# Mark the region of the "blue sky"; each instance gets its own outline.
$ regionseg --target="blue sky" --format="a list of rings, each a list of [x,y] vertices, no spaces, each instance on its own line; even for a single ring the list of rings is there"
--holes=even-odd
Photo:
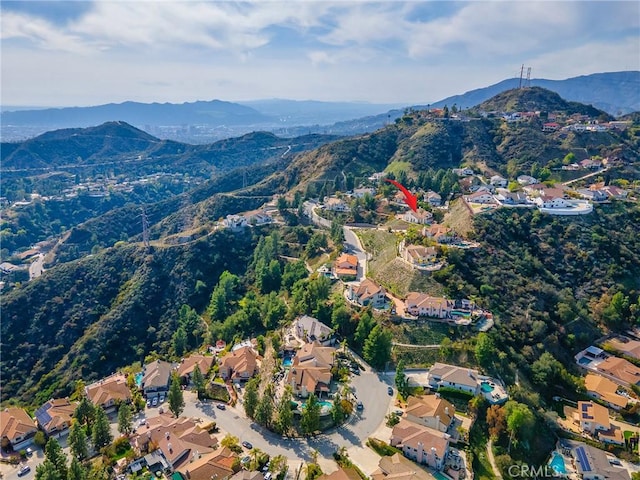
[[[377,1],[283,1],[263,0],[255,2],[141,0],[137,1],[1,1],[1,105],[62,106],[90,105],[131,100],[145,102],[178,102],[217,99],[232,101],[266,98],[281,98],[411,104],[428,103],[518,75],[521,64],[532,67],[532,77],[556,79],[605,71],[640,70],[640,2],[552,1]]]

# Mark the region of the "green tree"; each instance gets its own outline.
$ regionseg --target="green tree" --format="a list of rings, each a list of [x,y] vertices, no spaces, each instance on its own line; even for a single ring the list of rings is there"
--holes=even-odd
[[[293,423],[292,398],[292,391],[291,386],[287,385],[279,402],[277,408],[277,427],[279,432],[284,435],[288,435]]]
[[[331,413],[333,421],[335,425],[339,425],[343,422],[346,417],[346,414],[344,410],[342,397],[339,392],[336,392],[333,399],[332,404],[332,408]]]
[[[67,480],[88,480],[88,473],[82,464],[77,458],[73,458],[71,462],[68,474]]]
[[[68,442],[73,457],[83,461],[85,459],[89,457],[88,440],[84,428],[78,421],[74,419],[69,433]]]
[[[333,219],[331,225],[330,232],[330,236],[335,245],[341,246],[344,241],[344,233],[343,224],[337,219]]]
[[[255,417],[255,421],[259,424],[269,428],[272,423],[274,408],[274,393],[273,384],[269,382],[256,408]]]
[[[173,372],[171,376],[171,382],[168,397],[169,410],[171,411],[176,418],[180,416],[185,406],[184,398],[182,389],[180,379],[176,372]]]
[[[307,399],[301,413],[300,425],[304,434],[311,434],[319,429],[320,423],[320,414],[321,406],[319,403],[315,394],[311,393]]]
[[[56,467],[50,460],[46,459],[40,464],[36,467],[35,480],[66,480],[67,477],[62,477],[56,468]]]
[[[481,332],[478,336],[476,341],[475,352],[476,358],[479,364],[487,368],[493,361],[496,355],[496,349],[492,339],[485,332]]]
[[[181,356],[187,349],[187,334],[184,328],[181,326],[176,329],[172,337],[173,348],[176,355]]]
[[[66,479],[68,472],[67,462],[67,458],[58,442],[55,438],[50,438],[47,443],[45,450],[45,457],[54,467],[61,479]]]
[[[378,324],[373,329],[367,338],[363,350],[364,359],[373,367],[378,370],[382,370],[390,359],[391,358],[392,338],[391,332]]]
[[[257,407],[259,403],[258,384],[259,380],[257,376],[248,381],[245,388],[244,399],[244,407],[246,415],[250,418],[254,419],[256,412]]]
[[[132,413],[131,408],[128,403],[125,402],[120,405],[118,412],[118,430],[121,434],[126,435],[130,434],[133,430],[132,417]]]
[[[33,440],[34,444],[42,448],[46,445],[46,437],[43,431],[39,430],[38,430],[34,436]]]
[[[74,412],[74,418],[82,425],[90,427],[94,423],[96,412],[96,407],[87,399],[89,398],[83,396],[79,403]]]
[[[341,299],[338,303],[334,305],[331,318],[331,322],[332,328],[344,336],[351,336],[354,332],[352,327],[351,316],[349,312],[343,299]]]
[[[355,347],[361,349],[364,345],[367,338],[376,324],[370,312],[367,310],[361,315],[356,328],[354,337],[353,339]]]
[[[95,449],[98,450],[108,445],[112,442],[112,436],[110,430],[109,422],[106,414],[101,407],[96,408],[95,422],[92,429],[92,442]]]
[[[409,394],[409,387],[408,380],[405,374],[405,364],[403,359],[400,359],[397,365],[395,377],[395,384],[398,391],[402,397],[406,399]]]
[[[193,371],[192,376],[192,380],[196,391],[198,395],[198,399],[202,397],[205,391],[205,380],[200,370],[199,365],[196,365]]]
[[[236,437],[228,433],[223,439],[222,439],[220,443],[222,447],[226,447],[235,453],[239,454],[243,451],[240,445],[238,437]]]
[[[509,450],[512,443],[516,438],[529,437],[535,424],[535,418],[532,412],[526,404],[523,404],[513,400],[509,400],[504,406],[506,418],[507,431],[509,432]]]

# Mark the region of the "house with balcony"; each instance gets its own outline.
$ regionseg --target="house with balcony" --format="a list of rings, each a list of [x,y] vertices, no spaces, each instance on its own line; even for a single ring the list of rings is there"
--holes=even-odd
[[[368,278],[359,283],[352,282],[347,285],[347,289],[346,296],[349,301],[357,305],[364,307],[370,306],[374,308],[383,308],[386,304],[386,290]]]
[[[480,376],[478,372],[472,369],[436,362],[429,370],[427,376],[427,380],[429,387],[435,390],[442,387],[451,388],[474,395],[478,393],[480,383]]]
[[[295,395],[305,398],[313,393],[319,396],[326,395],[330,390],[330,384],[332,376],[331,372],[334,362],[336,349],[332,347],[325,347],[315,342],[305,344],[296,354],[293,358],[291,367],[287,373],[286,379],[286,383],[291,386]]]
[[[407,222],[415,224],[423,224],[421,225],[428,224],[432,220],[433,216],[430,212],[420,208],[415,211],[410,209],[402,215],[402,219]]]
[[[298,338],[303,340],[308,343],[318,342],[321,346],[327,346],[332,345],[335,341],[333,329],[313,317],[307,315],[303,315],[296,318],[293,323],[293,327]]]
[[[393,427],[390,442],[391,446],[401,449],[404,456],[418,463],[423,464],[437,470],[442,470],[444,465],[449,448],[449,435],[445,433],[402,419],[398,424]]]
[[[438,250],[434,247],[427,247],[419,245],[407,245],[403,240],[399,247],[401,257],[413,267],[424,267],[433,266],[438,263]]]
[[[417,292],[410,292],[405,299],[405,308],[407,312],[414,316],[421,317],[437,318],[440,319],[450,318],[452,310],[454,306],[454,302],[442,297],[433,297],[425,293]]]

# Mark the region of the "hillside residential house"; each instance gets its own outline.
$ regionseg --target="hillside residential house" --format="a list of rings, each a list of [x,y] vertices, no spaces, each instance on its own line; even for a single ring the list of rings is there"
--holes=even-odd
[[[215,358],[211,355],[192,354],[181,361],[177,368],[177,373],[180,378],[187,383],[191,380],[193,372],[197,366],[202,374],[205,378],[211,368]]]
[[[604,201],[608,199],[608,195],[604,191],[600,190],[586,189],[578,189],[577,192],[582,198],[596,202],[600,202]]]
[[[340,212],[345,212],[349,211],[349,205],[342,200],[336,197],[326,197],[324,201],[324,207],[326,210]]]
[[[232,351],[220,358],[220,362],[219,375],[225,380],[229,379],[234,380],[246,381],[255,375],[258,371],[261,358],[252,346],[247,345]]]
[[[293,325],[297,337],[304,340],[309,343],[317,342],[324,346],[328,346],[334,343],[333,329],[329,327],[313,317],[307,315],[303,315],[296,318]]]
[[[433,191],[428,191],[424,196],[424,200],[434,207],[438,207],[442,205],[442,199],[441,195]]]
[[[610,462],[611,454],[599,449],[580,442],[571,442],[571,455],[575,460],[574,464],[578,475],[582,480],[631,480],[630,475],[626,468],[622,468]]]
[[[248,226],[247,220],[244,216],[236,215],[228,215],[223,221],[223,225],[228,228],[232,230],[236,230],[236,231]]]
[[[403,259],[413,266],[420,267],[424,267],[436,264],[437,262],[438,252],[435,247],[427,247],[419,245],[406,245],[403,241],[400,247],[400,252]]]
[[[640,386],[640,369],[628,361],[618,357],[610,356],[596,366],[596,371],[623,385],[636,385]]]
[[[435,480],[434,476],[425,470],[416,467],[415,463],[406,458],[398,453],[396,453],[391,456],[384,456],[380,458],[378,468],[371,476],[371,480],[384,480],[388,478],[388,480]]]
[[[379,182],[384,178],[386,177],[387,173],[385,172],[377,172],[375,173],[374,173],[370,176],[368,178],[369,181],[374,182]]]
[[[479,384],[479,373],[475,370],[436,362],[430,369],[427,375],[427,382],[432,389],[437,389],[441,387],[451,388],[469,393],[474,395],[478,392]]]
[[[33,437],[38,430],[36,424],[24,409],[16,407],[8,407],[0,411],[0,437],[3,443],[8,442],[10,443],[14,451],[18,451],[26,447],[32,443]]]
[[[70,427],[73,414],[78,402],[70,402],[68,398],[61,399],[52,399],[48,401],[36,410],[34,415],[38,426],[50,437],[55,436],[65,435]]]
[[[473,193],[465,196],[464,195],[464,199],[469,203],[490,204],[495,203],[495,201],[492,194],[488,192],[484,191],[477,191]]]
[[[624,355],[640,360],[640,341],[621,336],[612,338],[607,341],[607,345],[620,352]]]
[[[369,195],[374,197],[376,193],[376,189],[369,187],[364,187],[362,188],[357,188],[353,190],[353,192],[352,196],[356,198],[361,198],[368,194]]]
[[[183,417],[175,418],[168,412],[146,420],[146,423],[138,428],[135,435],[131,439],[131,444],[136,451],[143,452],[149,450],[149,444],[159,449],[169,465],[170,469],[173,470],[187,464],[193,453],[206,454],[214,451],[218,442],[217,438],[213,436],[199,426],[194,419]]]
[[[627,406],[628,402],[628,398],[617,393],[617,392],[620,387],[614,382],[602,376],[590,373],[588,373],[585,378],[585,387],[588,395],[593,398],[601,400],[614,409],[618,410]]]
[[[403,419],[393,428],[390,441],[390,445],[401,449],[405,457],[438,470],[442,470],[449,447],[449,435],[445,433],[407,421]]]
[[[457,168],[452,170],[456,175],[461,176],[469,176],[474,174],[474,172],[471,168],[465,167],[463,168]]]
[[[490,178],[490,184],[495,187],[506,187],[508,184],[508,180],[498,175],[495,175]]]
[[[359,283],[349,283],[347,289],[347,298],[352,302],[362,307],[371,306],[374,308],[382,308],[386,303],[386,290],[368,278]]]
[[[526,185],[537,184],[539,181],[535,178],[531,176],[527,175],[521,175],[517,177],[517,182],[521,185]]]
[[[614,198],[626,198],[629,192],[625,190],[613,185],[609,185],[602,188],[603,191],[606,192],[609,197]]]
[[[427,294],[418,292],[410,292],[405,299],[405,310],[414,316],[423,317],[438,318],[442,319],[450,317],[454,302],[442,297],[432,297]]]
[[[605,431],[609,430],[611,426],[607,408],[592,401],[579,401],[576,414],[574,414],[574,420],[584,432],[587,432],[593,435],[598,431]]]
[[[407,222],[417,224],[427,224],[432,220],[433,216],[431,213],[421,208],[420,207],[417,211],[409,210],[402,215],[402,219]]]
[[[495,198],[500,202],[505,205],[509,206],[520,205],[526,205],[530,203],[526,195],[522,192],[511,192],[505,189],[499,188],[497,191]]]
[[[265,212],[257,212],[246,217],[248,225],[261,225],[273,223],[273,219],[271,215]]]
[[[292,361],[292,365],[287,374],[286,382],[291,386],[295,395],[305,398],[311,393],[315,393],[319,395],[330,392],[331,373],[331,369],[334,363],[335,349],[330,347],[321,346],[318,342],[305,344],[301,349],[297,351]]]
[[[242,469],[239,471],[230,478],[230,480],[264,480],[264,477],[262,473],[258,471],[246,470],[247,469]]]
[[[351,467],[339,467],[337,470],[330,474],[323,474],[318,477],[317,480],[362,480],[355,468]]]
[[[443,432],[446,432],[454,420],[455,408],[451,403],[437,395],[425,395],[418,397],[410,396],[405,411],[405,418],[411,422]]]
[[[222,448],[205,455],[201,455],[189,463],[182,464],[178,470],[183,476],[189,480],[228,480],[241,469],[237,461],[238,455],[233,452],[227,447]]]
[[[91,402],[95,405],[107,409],[115,406],[116,402],[130,401],[132,397],[131,392],[127,385],[127,380],[125,375],[120,373],[116,373],[85,387],[85,393]]]
[[[357,276],[358,260],[357,256],[349,254],[343,253],[336,260],[334,264],[333,271],[334,275],[338,278],[345,280],[355,280]]]
[[[438,243],[443,244],[447,244],[452,242],[456,240],[456,234],[448,227],[444,225],[440,224],[431,224],[433,225],[423,227],[422,231],[422,235],[434,240]]]
[[[160,360],[156,360],[143,366],[143,375],[141,383],[141,387],[146,398],[151,398],[166,394],[169,390],[171,379],[171,374],[174,367],[172,363]]]

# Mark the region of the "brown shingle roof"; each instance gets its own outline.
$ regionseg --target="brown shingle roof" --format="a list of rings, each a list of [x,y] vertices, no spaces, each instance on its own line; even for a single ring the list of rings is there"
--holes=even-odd
[[[199,368],[201,373],[204,375],[210,370],[214,360],[214,356],[208,356],[197,354],[193,354],[183,360],[178,367],[177,372],[180,377],[192,374],[195,369],[196,364]]]
[[[131,393],[127,385],[125,374],[114,374],[90,385],[85,388],[88,398],[96,405],[100,406],[105,405],[112,400],[127,400],[131,399]]]

